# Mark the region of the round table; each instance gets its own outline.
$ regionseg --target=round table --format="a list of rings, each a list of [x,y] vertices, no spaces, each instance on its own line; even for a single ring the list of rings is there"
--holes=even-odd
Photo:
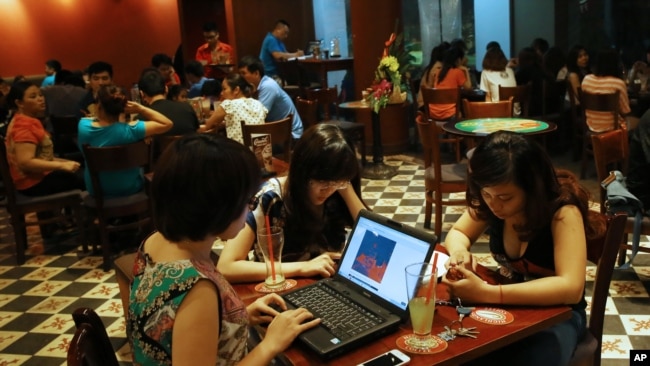
[[[373,161],[363,166],[361,177],[369,179],[389,179],[396,175],[397,175],[397,168],[392,166],[386,165],[383,161],[383,148],[381,142],[381,132],[379,114],[371,112],[373,139]],[[339,108],[346,109],[371,109],[370,104],[364,101],[352,101],[339,104]]]
[[[554,123],[526,118],[481,118],[458,121],[452,121],[445,123],[442,127],[444,131],[457,135],[472,137],[476,137],[485,136],[493,132],[501,130],[515,132],[527,135],[539,135],[548,133],[556,130],[558,126]]]

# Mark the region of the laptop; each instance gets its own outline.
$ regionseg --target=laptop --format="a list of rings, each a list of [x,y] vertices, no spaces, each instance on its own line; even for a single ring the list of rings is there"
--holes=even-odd
[[[429,262],[437,239],[435,235],[400,223],[363,209],[357,219],[354,227],[348,237],[337,271],[333,277],[320,280],[307,286],[290,291],[282,295],[289,308],[305,307],[322,320],[321,325],[299,334],[298,341],[326,360],[358,347],[365,342],[396,330],[401,322],[408,318],[408,299],[405,275],[405,267],[414,262]],[[325,314],[327,305],[336,306],[351,306],[353,309],[336,309],[334,316],[345,318],[336,320]],[[360,310],[361,316],[351,316]]]

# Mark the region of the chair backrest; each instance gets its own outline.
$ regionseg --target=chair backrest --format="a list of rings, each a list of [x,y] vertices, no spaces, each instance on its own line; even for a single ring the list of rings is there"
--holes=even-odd
[[[513,86],[515,87],[506,87],[499,84],[499,101],[508,101],[511,97],[514,103],[519,103],[520,114],[519,115],[523,117],[529,117],[530,91],[531,85],[529,82],[528,84]],[[513,114],[514,116],[514,109]]]
[[[144,141],[141,141],[130,144],[106,147],[92,147],[87,144],[83,145],[83,151],[90,175],[95,197],[99,207],[103,207],[104,193],[100,176],[100,172],[106,172],[124,170],[135,168],[143,168],[144,172],[148,172],[151,162],[151,144]]]
[[[425,108],[424,109],[426,112],[427,118],[431,118],[429,111],[428,104],[455,104],[456,108],[456,117],[460,111],[459,105],[460,101],[460,88],[450,88],[438,89],[421,86],[422,97]]]
[[[420,139],[422,146],[425,169],[432,166],[434,170],[434,179],[438,184],[442,178],[441,169],[440,144],[439,137],[443,132],[440,126],[430,119],[422,112],[418,111],[415,119]]]
[[[587,246],[587,256],[589,261],[597,264],[597,267],[593,286],[590,315],[588,325],[588,330],[599,343],[594,352],[594,357],[600,361],[604,318],[607,298],[609,294],[610,283],[616,259],[624,234],[625,227],[627,219],[627,215],[619,213],[615,215],[607,217],[607,229],[604,235],[600,238],[588,241]]]
[[[67,364],[71,366],[100,366],[111,366],[119,364],[104,325],[98,315],[91,308],[78,308],[72,315],[77,329],[73,338],[70,343],[67,355]]]
[[[4,138],[0,138],[0,172],[2,175],[2,181],[3,183],[7,201],[7,208],[10,213],[15,212],[16,202],[16,190],[15,185],[11,176],[8,162],[7,155],[6,147]]]
[[[513,101],[512,97],[505,101],[493,102],[471,102],[466,99],[463,99],[463,104],[464,116],[469,119],[478,118],[489,118],[512,117],[512,107]]]
[[[587,121],[586,114],[588,111],[605,112],[610,112],[612,117],[612,121],[615,128],[620,128],[619,123],[619,100],[620,96],[619,90],[614,93],[602,94],[597,94],[591,93],[581,90],[580,93],[580,99],[582,110],[582,116],[584,121]]]
[[[339,114],[338,103],[338,91],[337,86],[333,86],[328,88],[306,89],[306,93],[307,99],[312,100],[316,100],[321,110],[323,116],[323,120],[327,121],[336,118],[338,118]],[[334,118],[332,118],[332,110],[334,110]]]
[[[300,97],[296,97],[296,109],[302,121],[304,130],[306,130],[310,127],[318,123],[318,101],[314,100],[304,99]]]
[[[629,155],[629,148],[627,134],[626,130],[618,129],[599,134],[594,134],[591,136],[596,170],[598,178],[598,182],[602,182],[609,175],[609,171],[614,169],[619,170],[625,175],[627,171]],[[600,186],[600,196],[601,212],[605,212],[605,208],[604,203],[606,199],[606,190]]]
[[[251,134],[271,134],[271,141],[273,145],[281,145],[283,150],[283,160],[289,163],[291,156],[291,147],[292,135],[291,135],[293,115],[289,115],[289,116],[278,121],[268,122],[261,124],[247,124],[243,121],[240,121],[241,125],[244,143],[245,146],[251,146]]]
[[[151,159],[152,164],[155,164],[164,151],[177,140],[183,137],[183,135],[156,135],[153,138],[154,147],[151,150],[153,155]]]

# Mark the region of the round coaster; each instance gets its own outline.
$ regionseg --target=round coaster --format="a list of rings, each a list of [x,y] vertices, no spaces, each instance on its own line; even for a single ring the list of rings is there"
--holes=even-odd
[[[265,293],[281,292],[292,288],[296,286],[297,285],[297,281],[293,279],[286,279],[284,284],[282,286],[271,288],[267,287],[265,283],[263,282],[256,285],[254,289],[258,292]]]
[[[427,339],[427,348],[417,348],[408,344],[413,343],[418,337],[414,334],[408,334],[398,338],[396,341],[398,348],[406,352],[413,354],[420,354],[425,355],[438,353],[443,351],[448,348],[448,343],[444,340],[436,336],[432,335]]]
[[[514,316],[509,312],[505,310],[496,308],[475,308],[470,315],[471,318],[483,323],[494,325],[502,325],[511,323],[514,320]]]

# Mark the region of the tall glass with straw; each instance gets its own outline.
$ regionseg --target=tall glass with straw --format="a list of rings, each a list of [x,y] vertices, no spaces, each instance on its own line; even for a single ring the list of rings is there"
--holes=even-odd
[[[266,265],[266,273],[265,286],[271,289],[283,286],[285,282],[285,278],[282,270],[281,259],[284,241],[284,237],[282,228],[275,226],[271,226],[268,220],[268,216],[265,217],[267,218],[265,227],[259,229],[257,233],[257,245],[264,258],[264,261]]]
[[[406,282],[409,301],[409,314],[415,337],[409,337],[406,341],[407,345],[417,350],[426,350],[435,347],[437,344],[436,340],[431,336],[431,332],[435,309],[437,273],[436,267],[437,261],[437,252],[435,254],[433,263],[426,262],[422,263],[415,263],[406,267]]]

